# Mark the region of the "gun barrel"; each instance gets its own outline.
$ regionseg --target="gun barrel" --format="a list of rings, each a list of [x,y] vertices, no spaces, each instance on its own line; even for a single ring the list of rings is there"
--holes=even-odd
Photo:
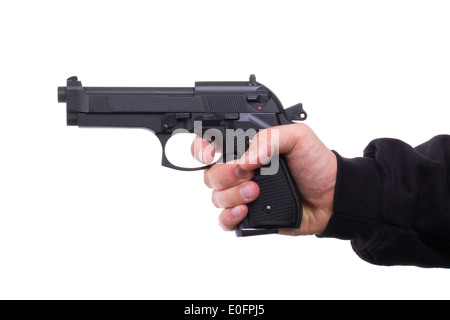
[[[92,87],[68,86],[68,87],[58,87],[58,102],[67,103],[68,112],[99,113],[154,113],[177,112],[203,112],[205,111],[201,97],[195,96],[195,89],[186,87]]]

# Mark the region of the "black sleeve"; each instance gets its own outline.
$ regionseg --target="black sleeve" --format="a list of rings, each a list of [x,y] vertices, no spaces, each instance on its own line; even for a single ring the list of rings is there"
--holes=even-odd
[[[325,231],[318,237],[332,237],[351,241],[354,251],[364,260],[377,265],[412,265],[424,267],[450,267],[450,135],[441,135],[415,148],[395,139],[379,139],[371,142],[364,151],[364,158],[346,159],[335,153],[338,161],[338,170],[334,202],[334,212]]]

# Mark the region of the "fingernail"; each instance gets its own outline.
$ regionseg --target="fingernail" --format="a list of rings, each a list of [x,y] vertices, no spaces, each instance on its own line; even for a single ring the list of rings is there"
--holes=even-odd
[[[236,218],[240,218],[242,214],[242,211],[240,207],[238,206],[231,209],[231,214]]]
[[[240,188],[240,192],[242,196],[245,200],[249,200],[253,198],[254,192],[253,187],[249,184],[245,184]]]
[[[236,176],[240,179],[248,179],[251,175],[251,171],[248,171],[243,169],[239,166],[236,166],[235,171]]]

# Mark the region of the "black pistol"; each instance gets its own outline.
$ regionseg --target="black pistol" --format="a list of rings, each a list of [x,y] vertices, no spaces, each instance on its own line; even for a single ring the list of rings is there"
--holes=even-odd
[[[203,136],[205,140],[218,142],[218,136],[222,140],[220,161],[224,162],[241,157],[248,147],[253,135],[262,129],[305,120],[307,116],[300,103],[285,110],[274,93],[263,85],[257,82],[255,76],[251,75],[249,81],[235,82],[196,82],[194,87],[83,87],[77,77],[69,77],[66,87],[58,87],[58,102],[67,104],[67,125],[83,127],[119,127],[151,129],[159,139],[163,148],[161,165],[178,170],[201,170],[211,166],[202,166],[195,168],[187,168],[174,165],[168,158],[165,151],[166,145],[172,135],[181,132],[188,132]],[[246,236],[277,233],[280,228],[299,228],[302,218],[302,204],[300,195],[283,156],[277,157],[277,171],[270,174],[263,174],[264,167],[269,167],[270,163],[256,171],[253,179],[260,187],[259,197],[253,202],[248,204],[248,214],[236,230],[237,236]],[[231,134],[230,132],[244,133],[243,137]]]

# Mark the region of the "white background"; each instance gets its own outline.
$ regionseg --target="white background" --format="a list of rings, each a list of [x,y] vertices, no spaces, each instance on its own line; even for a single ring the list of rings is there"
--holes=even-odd
[[[449,133],[450,99],[450,5],[448,1],[234,1],[3,1],[0,5],[1,54],[0,199],[0,299],[388,299],[449,298],[450,274],[448,270],[373,266],[359,259],[346,241],[308,237],[267,236],[243,239],[222,231],[217,222],[219,211],[210,202],[210,192],[203,184],[202,172],[177,172],[160,166],[161,150],[158,139],[146,130],[108,129],[82,129],[65,126],[65,105],[57,103],[57,86],[64,86],[66,78],[76,74],[85,86],[193,86],[195,81],[229,80],[246,81],[251,73],[276,93],[286,108],[301,101],[309,115],[307,122],[328,146],[346,157],[359,157],[370,140],[381,137],[399,138],[415,146],[441,133]]]

